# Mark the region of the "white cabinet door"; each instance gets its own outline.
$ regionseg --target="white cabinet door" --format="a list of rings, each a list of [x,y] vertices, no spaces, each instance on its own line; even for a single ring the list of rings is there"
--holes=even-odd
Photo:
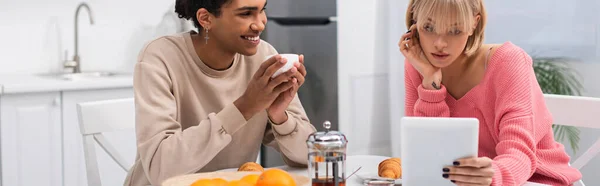
[[[7,186],[62,186],[62,163],[61,120],[61,104],[59,91],[50,93],[37,93],[10,95],[2,95],[0,98],[0,129],[1,133],[0,138],[1,145],[2,185]]]
[[[77,115],[76,104],[82,102],[133,97],[133,88],[124,88],[122,89],[88,90],[84,91],[67,91],[63,92],[63,114],[63,133],[64,137],[63,141],[64,149],[64,171],[65,177],[64,182],[64,186],[87,186],[87,179],[82,139]],[[118,165],[107,156],[102,149],[97,146],[96,151],[99,164],[100,174],[102,181],[102,185],[122,185],[126,174],[124,171],[118,169]],[[105,136],[114,146],[117,151],[122,152],[124,148],[127,153],[122,154],[123,158],[130,159],[133,163],[135,156],[135,134],[130,134],[125,135],[117,134],[105,134]],[[124,141],[122,146],[113,142]],[[129,146],[133,142],[133,147]]]

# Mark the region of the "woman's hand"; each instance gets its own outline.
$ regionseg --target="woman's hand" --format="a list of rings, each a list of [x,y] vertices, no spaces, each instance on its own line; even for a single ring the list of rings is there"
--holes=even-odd
[[[476,157],[474,158],[468,158],[460,159],[454,162],[454,166],[443,168],[443,177],[450,180],[457,185],[462,186],[489,186],[492,182],[492,178],[495,173],[491,163],[494,161],[487,157],[482,157],[478,158]]]
[[[416,24],[412,25],[407,33],[403,34],[399,43],[400,51],[412,65],[423,77],[423,87],[427,89],[440,89],[441,87],[442,74],[441,69],[434,66],[429,62],[425,56],[418,40],[415,33],[417,33]]]

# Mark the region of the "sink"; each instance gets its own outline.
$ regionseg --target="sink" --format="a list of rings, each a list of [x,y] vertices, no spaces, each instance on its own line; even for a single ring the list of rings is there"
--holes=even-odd
[[[68,80],[73,81],[71,80],[91,79],[107,77],[129,76],[131,75],[130,73],[116,72],[82,72],[80,73],[55,73],[43,74],[39,74],[39,76],[43,77],[58,78],[56,79]]]

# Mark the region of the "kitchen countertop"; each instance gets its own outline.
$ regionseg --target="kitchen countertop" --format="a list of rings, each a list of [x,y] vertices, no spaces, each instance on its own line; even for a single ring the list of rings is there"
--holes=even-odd
[[[35,75],[31,74],[32,75],[0,75],[0,83],[1,87],[0,91],[0,95],[9,94],[45,92],[60,91],[79,90],[100,89],[123,88],[128,88],[133,87],[133,74],[122,74],[114,76],[100,77],[90,77],[71,80],[61,79],[60,77],[44,76]]]

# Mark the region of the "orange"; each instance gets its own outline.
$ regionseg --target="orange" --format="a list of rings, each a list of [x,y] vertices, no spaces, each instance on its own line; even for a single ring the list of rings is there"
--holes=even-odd
[[[213,181],[210,179],[200,179],[191,184],[191,186],[218,186],[216,185],[215,185]]]
[[[228,182],[227,186],[253,186],[253,184],[247,183],[243,181],[239,180],[236,180]]]
[[[243,181],[252,185],[255,185],[257,182],[259,178],[259,175],[255,174],[252,174],[245,176],[240,180]]]
[[[315,162],[324,162],[324,157],[322,156],[315,156]]]
[[[288,173],[287,172],[280,169],[270,169],[265,171],[260,175],[260,176],[256,184],[256,186],[296,186],[296,184],[294,178]]]
[[[216,186],[227,186],[228,182],[226,180],[219,178],[216,178],[212,179],[213,184]]]

